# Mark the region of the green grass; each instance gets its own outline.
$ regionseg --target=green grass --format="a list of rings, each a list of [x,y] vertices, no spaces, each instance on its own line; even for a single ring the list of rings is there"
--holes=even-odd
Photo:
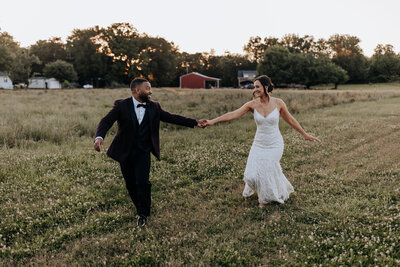
[[[236,121],[205,129],[189,129],[163,123],[161,129],[161,162],[152,161],[152,214],[146,227],[142,229],[135,228],[134,207],[129,198],[117,163],[92,149],[95,126],[111,107],[115,99],[129,96],[129,89],[114,90],[0,91],[0,138],[2,147],[0,151],[0,265],[132,265],[136,266],[169,265],[220,265],[225,266],[258,265],[400,265],[399,229],[400,183],[400,142],[400,91],[393,90],[315,91],[277,90],[274,95],[283,98],[305,129],[323,140],[320,144],[306,142],[301,136],[282,122],[280,126],[285,142],[285,151],[281,163],[285,174],[297,190],[284,205],[272,204],[263,209],[257,208],[257,197],[244,201],[241,195],[243,184],[242,177],[247,157],[255,131],[255,124],[250,114]],[[154,96],[166,110],[198,118],[210,118],[239,107],[252,96],[249,90],[192,90],[154,89]],[[108,147],[113,136],[109,135],[105,141]]]
[[[399,90],[400,88],[400,82],[392,82],[388,83],[380,83],[360,84],[342,84],[338,86],[338,90],[377,90],[381,91],[390,90]],[[327,84],[325,85],[320,85],[312,86],[312,89],[330,89],[334,88],[334,84]]]

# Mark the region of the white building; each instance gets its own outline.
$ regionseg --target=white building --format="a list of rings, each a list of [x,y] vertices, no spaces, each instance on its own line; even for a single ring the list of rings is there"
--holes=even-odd
[[[59,81],[54,78],[38,77],[33,77],[29,79],[29,83],[28,88],[35,89],[61,89],[61,85]]]
[[[238,73],[238,87],[243,88],[252,88],[254,79],[256,78],[257,71],[255,70],[239,70]]]
[[[13,89],[13,84],[11,80],[7,74],[6,72],[0,72],[0,88],[3,89]]]

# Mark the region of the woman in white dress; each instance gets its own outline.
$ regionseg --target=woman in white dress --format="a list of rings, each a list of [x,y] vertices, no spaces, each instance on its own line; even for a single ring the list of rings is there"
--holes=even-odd
[[[207,120],[206,126],[211,126],[220,122],[230,121],[239,118],[250,111],[254,113],[254,117],[257,127],[256,133],[248,158],[246,168],[244,174],[245,187],[243,191],[243,196],[247,198],[256,192],[258,196],[259,207],[264,207],[265,203],[274,202],[284,203],[289,197],[290,193],[294,192],[293,187],[283,174],[280,164],[280,160],[283,153],[284,144],[282,136],[279,130],[279,116],[308,140],[313,141],[320,141],[320,140],[306,133],[294,117],[289,112],[285,104],[281,99],[270,96],[273,89],[273,85],[270,78],[264,75],[255,78],[253,94],[254,99],[246,103],[240,108],[212,120]]]

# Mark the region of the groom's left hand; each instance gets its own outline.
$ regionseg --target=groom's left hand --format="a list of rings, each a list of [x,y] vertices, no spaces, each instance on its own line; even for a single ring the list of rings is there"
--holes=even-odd
[[[207,120],[205,119],[200,119],[202,120],[198,120],[198,122],[197,126],[203,128],[207,127],[206,126]]]

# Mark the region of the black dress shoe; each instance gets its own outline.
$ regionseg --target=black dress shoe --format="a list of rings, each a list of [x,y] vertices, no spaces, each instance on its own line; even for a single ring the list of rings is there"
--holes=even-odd
[[[139,227],[143,227],[146,223],[146,217],[141,215],[138,215],[137,218],[137,226]]]

